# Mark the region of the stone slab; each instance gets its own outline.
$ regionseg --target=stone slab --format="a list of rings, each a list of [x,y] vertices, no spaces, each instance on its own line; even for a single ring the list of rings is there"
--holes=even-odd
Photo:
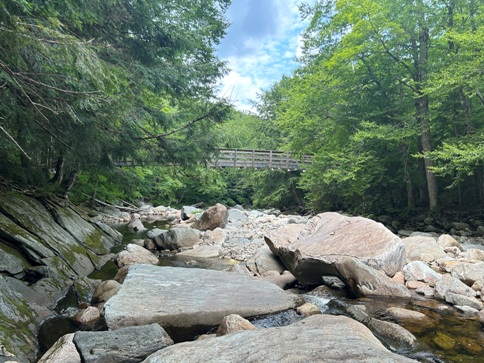
[[[295,307],[297,303],[297,296],[288,294],[272,283],[264,281],[248,276],[228,272],[190,268],[181,268],[146,265],[131,265],[128,274],[119,292],[105,304],[105,318],[109,329],[117,329],[121,327],[157,323],[166,328],[189,328],[195,326],[212,326],[220,324],[224,317],[231,314],[237,314],[243,317],[248,317],[279,312]]]
[[[365,362],[408,363],[417,361],[393,353],[386,349],[364,325],[344,316],[320,315],[315,315],[288,326],[272,328],[242,331],[220,337],[189,342],[174,345],[156,352],[141,363],[196,363],[200,362],[263,363],[275,362],[282,363],[305,362]]]

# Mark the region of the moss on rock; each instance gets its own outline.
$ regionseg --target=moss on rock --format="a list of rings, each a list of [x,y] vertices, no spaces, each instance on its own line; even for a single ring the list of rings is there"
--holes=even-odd
[[[38,349],[36,337],[36,319],[27,302],[23,299],[21,295],[11,290],[2,276],[0,276],[0,343],[6,351],[16,355],[19,361],[33,360]]]

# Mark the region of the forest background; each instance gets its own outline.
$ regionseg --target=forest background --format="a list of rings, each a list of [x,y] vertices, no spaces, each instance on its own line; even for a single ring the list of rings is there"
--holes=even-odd
[[[228,25],[224,15],[231,0],[1,0],[0,7],[0,172],[3,182],[33,188],[38,193],[56,193],[78,203],[91,202],[96,199],[116,203],[144,200],[157,205],[177,206],[203,202],[298,211],[342,210],[353,214],[409,216],[422,212],[435,215],[446,212],[481,213],[484,205],[484,96],[480,89],[484,83],[484,6],[481,0],[322,0],[313,5],[301,5],[301,14],[310,23],[303,35],[303,52],[296,70],[260,94],[255,103],[257,114],[242,113],[232,108],[231,100],[217,98],[217,84],[228,68],[216,56],[216,48]],[[220,147],[283,150],[297,156],[312,154],[315,161],[302,172],[262,170],[212,169],[206,166]],[[145,166],[122,168],[114,166],[115,160],[133,160]]]

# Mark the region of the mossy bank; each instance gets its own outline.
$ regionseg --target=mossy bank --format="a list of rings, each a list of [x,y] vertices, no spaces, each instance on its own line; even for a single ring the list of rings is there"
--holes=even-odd
[[[27,362],[34,361],[38,351],[37,333],[42,320],[52,315],[52,309],[56,303],[73,286],[84,286],[88,283],[84,277],[105,263],[110,254],[111,247],[122,239],[120,234],[63,200],[50,196],[37,197],[19,192],[2,190],[0,194],[0,362],[7,360],[15,360],[19,362]]]

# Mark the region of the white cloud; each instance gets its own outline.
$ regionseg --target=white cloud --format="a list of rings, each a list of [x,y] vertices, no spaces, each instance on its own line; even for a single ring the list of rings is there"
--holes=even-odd
[[[298,58],[302,57],[303,53],[303,38],[301,34],[299,37],[298,35],[297,43],[296,54],[295,54],[297,58]]]
[[[259,91],[268,89],[271,85],[280,80],[283,74],[289,75],[298,64],[294,61],[301,51],[301,33],[307,24],[301,20],[298,7],[302,0],[234,0],[228,14],[232,25],[228,30],[228,35],[222,42],[219,52],[222,59],[228,62],[230,73],[221,81],[220,96],[225,97],[232,94],[236,100],[235,104],[238,109],[251,110],[250,100],[255,100]]]
[[[220,96],[232,102],[237,109],[246,111],[250,111],[252,107],[249,101],[252,96],[257,92],[257,87],[253,79],[248,76],[243,76],[236,71],[232,70],[227,76],[225,76],[222,82],[219,94]]]

